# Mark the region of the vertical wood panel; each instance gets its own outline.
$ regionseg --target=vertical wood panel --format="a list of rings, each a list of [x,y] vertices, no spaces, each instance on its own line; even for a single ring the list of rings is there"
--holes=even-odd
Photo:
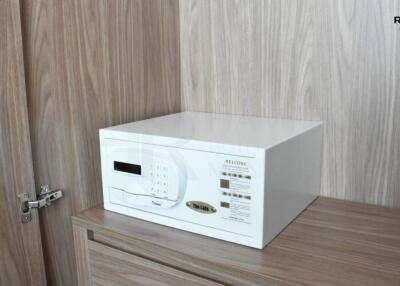
[[[82,286],[88,286],[92,285],[91,278],[89,259],[88,238],[88,230],[79,226],[73,225],[73,235],[74,239],[75,255],[77,266],[77,281],[78,281],[77,285]]]
[[[315,45],[315,59],[320,68],[316,73],[315,83],[318,94],[325,93],[325,101],[320,115],[326,123],[325,136],[325,170],[323,194],[359,201],[400,207],[400,167],[399,163],[400,135],[399,131],[400,111],[399,85],[400,81],[400,28],[393,24],[393,16],[400,13],[400,0],[370,1],[330,1],[318,7],[318,40]]]
[[[316,118],[320,99],[313,91],[312,82],[312,43],[315,29],[314,25],[315,1],[265,1],[261,0],[241,1],[217,0],[205,1],[191,0],[182,2],[180,6],[181,28],[182,80],[182,107],[186,109],[195,109],[219,112],[269,116],[290,116]]]
[[[23,286],[27,285],[40,286],[46,285],[46,279],[45,275],[38,217],[36,212],[32,212],[32,221],[27,224],[21,224],[18,194],[26,191],[32,199],[35,195],[35,191],[30,140],[24,74],[24,70],[19,1],[7,0],[0,0],[0,216],[1,220],[0,229],[0,285],[8,285]]]
[[[57,206],[44,210],[41,215],[46,265],[49,269],[48,280],[51,285],[76,285],[77,281],[70,216],[84,209],[102,202],[98,130],[103,127],[178,111],[180,107],[179,88],[179,24],[177,0],[118,0],[30,1],[26,0],[22,5],[24,47],[26,58],[28,104],[36,182],[46,183],[65,190],[65,198]]]
[[[268,1],[188,0],[180,2],[182,110],[192,110],[324,121],[324,157],[322,177],[322,195],[351,200],[391,206],[400,206],[400,100],[398,93],[400,82],[400,28],[393,24],[393,16],[400,13],[400,0],[344,1],[340,0],[318,1]]]

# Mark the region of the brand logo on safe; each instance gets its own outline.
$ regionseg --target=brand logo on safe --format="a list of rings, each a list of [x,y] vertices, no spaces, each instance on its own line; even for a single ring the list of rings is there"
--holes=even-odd
[[[394,24],[400,24],[400,16],[395,16],[394,19]]]

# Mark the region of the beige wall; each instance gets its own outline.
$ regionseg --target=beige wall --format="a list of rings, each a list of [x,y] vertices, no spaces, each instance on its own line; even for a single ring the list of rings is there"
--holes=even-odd
[[[250,0],[246,1],[218,0],[180,0],[181,82],[182,110],[191,110],[301,119],[323,120],[324,124],[324,156],[321,195],[390,206],[400,206],[400,25],[394,25],[393,17],[400,14],[400,0],[320,1],[315,0],[279,1]]]

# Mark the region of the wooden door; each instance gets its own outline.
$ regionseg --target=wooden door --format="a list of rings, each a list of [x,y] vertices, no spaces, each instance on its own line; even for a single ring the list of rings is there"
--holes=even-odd
[[[99,128],[179,111],[180,106],[179,89],[179,24],[177,0],[74,0],[63,1],[42,0],[23,0],[21,4],[22,25],[26,71],[28,106],[36,184],[47,182],[51,187],[64,189],[64,198],[57,202],[57,206],[41,210],[40,217],[48,285],[77,286],[77,280],[71,220],[71,216],[87,208],[102,203],[102,192],[98,132]]]
[[[24,74],[19,1],[11,0],[0,0],[0,216],[1,220],[0,229],[0,286],[6,286],[10,285],[17,286],[24,286],[28,285],[39,286],[46,285],[38,216],[37,212],[33,212],[32,222],[25,224],[21,224],[18,199],[18,193],[27,192],[32,198],[35,193],[35,189],[28,121]]]

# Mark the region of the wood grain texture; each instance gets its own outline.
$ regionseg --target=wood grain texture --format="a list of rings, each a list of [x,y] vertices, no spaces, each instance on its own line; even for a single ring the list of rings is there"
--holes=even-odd
[[[106,211],[99,207],[88,210],[73,218],[74,225],[94,230],[93,240],[104,245],[108,245],[138,256],[208,278],[223,284],[234,285],[391,285],[400,285],[400,209],[393,209],[320,197],[263,250],[255,249],[202,236]]]
[[[400,13],[400,0],[344,1],[340,0],[318,1],[270,1],[188,0],[180,2],[181,86],[183,111],[190,110],[296,119],[319,120],[324,121],[324,160],[322,174],[322,195],[356,201],[389,206],[400,206],[400,100],[398,93],[400,82],[400,28],[393,24],[393,16]]]
[[[77,285],[82,286],[88,286],[92,285],[89,260],[88,236],[88,230],[84,228],[77,226],[73,226],[74,250],[75,248],[75,260],[77,264]]]
[[[214,286],[221,285],[206,279],[169,267],[135,255],[130,254],[94,241],[89,240],[88,243],[90,268],[92,280],[92,285],[101,286],[127,286],[134,285],[143,286],[147,285],[152,286],[182,285],[195,286]]]
[[[82,210],[102,202],[98,130],[103,127],[175,112],[180,109],[179,86],[179,32],[178,3],[174,0],[157,0],[153,1],[137,0],[98,1],[94,0],[54,1],[46,0],[32,1],[22,1],[21,8],[27,83],[28,106],[36,184],[47,183],[51,186],[63,189],[66,195],[56,206],[42,211],[41,216],[45,260],[48,271],[48,280],[51,285],[76,285],[77,281],[70,216]]]
[[[29,285],[38,286],[46,285],[46,280],[44,268],[38,216],[36,212],[33,212],[32,221],[28,224],[21,224],[18,194],[26,191],[31,197],[35,197],[35,187],[33,171],[25,87],[23,53],[21,32],[20,11],[19,1],[7,0],[0,0],[0,215],[1,219],[0,232],[0,286],[10,285],[21,286]]]

